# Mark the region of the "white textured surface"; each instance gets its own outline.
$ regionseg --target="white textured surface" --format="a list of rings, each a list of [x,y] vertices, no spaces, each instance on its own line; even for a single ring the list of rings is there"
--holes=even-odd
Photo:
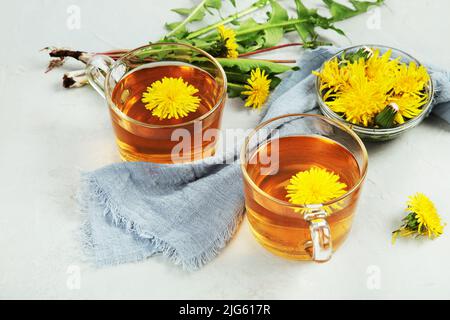
[[[394,247],[390,243],[390,233],[399,222],[406,197],[419,190],[431,195],[446,221],[450,221],[450,127],[438,119],[429,118],[421,126],[393,142],[368,146],[370,157],[369,173],[351,235],[345,244],[329,263],[320,265],[282,260],[265,251],[251,238],[246,221],[229,245],[218,258],[198,272],[186,273],[159,257],[142,262],[97,270],[81,262],[75,232],[81,221],[74,198],[80,170],[92,170],[119,160],[105,104],[89,87],[77,90],[65,90],[60,86],[61,69],[44,75],[47,57],[37,51],[46,45],[66,46],[87,50],[106,50],[111,48],[136,47],[163,34],[163,23],[177,18],[168,8],[183,6],[191,1],[152,1],[148,0],[116,1],[37,0],[25,2],[11,1],[3,4],[0,14],[0,117],[1,121],[0,150],[0,298],[298,298],[450,298],[450,247],[449,230],[437,241],[399,241]],[[387,0],[387,5],[374,13],[343,22],[338,26],[347,31],[348,38],[331,36],[341,46],[363,43],[380,43],[404,49],[421,59],[450,68],[450,43],[443,36],[450,31],[450,2],[443,0],[417,0],[411,1]],[[258,113],[243,109],[239,100],[228,102],[223,124],[225,128],[251,128],[257,121]],[[81,30],[67,29],[68,8],[73,3],[81,9]],[[80,268],[80,289],[71,286],[71,272]],[[366,24],[379,14],[382,29],[369,29]],[[298,48],[278,54],[286,58],[297,57]],[[379,274],[379,284],[371,281]],[[68,64],[65,68],[76,68],[76,64]]]

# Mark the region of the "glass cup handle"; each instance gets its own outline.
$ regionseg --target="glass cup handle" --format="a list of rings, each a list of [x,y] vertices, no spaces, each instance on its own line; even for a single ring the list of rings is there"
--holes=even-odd
[[[86,72],[87,77],[90,84],[104,99],[105,97],[105,84],[106,76],[110,70],[111,66],[116,62],[111,58],[107,56],[96,55],[87,63]]]
[[[317,262],[325,262],[331,259],[332,253],[332,246],[331,231],[328,223],[326,219],[327,215],[324,210],[308,213],[304,215],[305,220],[309,222],[309,227],[311,236],[311,240],[305,243],[305,249],[310,255],[312,259]]]

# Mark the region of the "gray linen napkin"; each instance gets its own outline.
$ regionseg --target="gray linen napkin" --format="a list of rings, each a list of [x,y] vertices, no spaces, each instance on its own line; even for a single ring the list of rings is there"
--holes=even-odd
[[[224,161],[224,157],[216,157],[190,164],[176,165],[166,165],[138,162],[113,164],[92,172],[83,174],[80,201],[86,219],[82,227],[83,247],[88,255],[98,267],[141,260],[156,254],[162,254],[170,260],[188,270],[198,269],[215,257],[231,238],[243,216],[244,204],[240,167],[236,161]],[[317,112],[314,88],[314,76],[311,71],[319,68],[323,62],[337,52],[338,48],[328,47],[306,52],[301,56],[299,63],[300,71],[292,72],[273,93],[262,117],[262,121],[284,114],[295,113],[312,113]],[[437,92],[434,112],[450,124],[450,73],[430,67]]]

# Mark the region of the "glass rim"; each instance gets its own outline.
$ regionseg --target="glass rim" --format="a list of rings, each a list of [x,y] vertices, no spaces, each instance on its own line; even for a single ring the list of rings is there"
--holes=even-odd
[[[120,118],[139,126],[149,128],[172,128],[183,127],[205,119],[215,112],[224,102],[227,94],[227,79],[226,74],[223,68],[215,58],[205,51],[197,48],[190,45],[172,42],[167,42],[163,43],[157,43],[145,45],[132,50],[117,60],[110,68],[105,78],[105,95],[109,106]],[[206,113],[190,121],[181,123],[168,125],[161,125],[145,123],[132,118],[121,111],[112,100],[112,90],[114,90],[115,86],[111,89],[108,84],[111,77],[112,71],[117,66],[126,59],[143,49],[158,46],[176,46],[190,49],[199,53],[211,61],[218,70],[223,80],[223,84],[221,86],[223,90],[219,98],[213,107]]]
[[[392,128],[370,128],[361,126],[347,121],[332,110],[325,102],[320,91],[320,78],[316,76],[315,87],[315,91],[321,111],[328,117],[340,122],[348,125],[358,133],[370,135],[389,134],[395,134],[406,130],[417,125],[428,115],[434,98],[435,92],[431,74],[426,67],[417,59],[410,54],[400,49],[399,49],[385,45],[369,44],[361,44],[348,47],[338,51],[338,52],[328,59],[322,65],[319,70],[322,70],[325,63],[339,57],[344,52],[355,49],[364,47],[385,49],[392,50],[403,55],[413,61],[419,66],[424,66],[427,70],[430,79],[428,83],[429,95],[428,101],[422,106],[422,111],[418,116]]]
[[[281,205],[294,208],[309,209],[319,206],[324,207],[332,205],[346,198],[355,192],[362,184],[367,174],[368,164],[368,152],[362,140],[355,132],[345,125],[337,121],[318,114],[307,114],[298,113],[294,114],[287,114],[270,119],[258,125],[246,138],[241,150],[240,160],[241,164],[241,170],[243,173],[244,179],[249,183],[251,187],[263,196]],[[273,197],[258,186],[249,175],[246,168],[247,161],[246,150],[251,138],[260,130],[277,120],[288,117],[294,117],[305,118],[307,117],[319,119],[344,131],[350,135],[357,143],[362,150],[363,158],[363,162],[360,176],[357,183],[343,195],[335,199],[323,203],[317,204],[301,205],[295,204]]]

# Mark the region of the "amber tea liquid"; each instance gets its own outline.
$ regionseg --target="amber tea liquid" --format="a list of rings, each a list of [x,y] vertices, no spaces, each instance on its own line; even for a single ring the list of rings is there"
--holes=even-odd
[[[173,141],[172,135],[176,129],[183,129],[183,136],[190,136],[190,141],[187,148],[182,149],[176,157],[177,160],[190,161],[213,154],[215,141],[203,140],[203,133],[209,129],[218,129],[221,118],[223,103],[214,111],[209,113],[215,106],[220,95],[220,87],[209,73],[192,65],[178,62],[161,62],[148,64],[135,69],[118,82],[112,94],[112,101],[123,114],[148,126],[143,126],[119,116],[111,109],[111,113],[115,133],[121,156],[125,161],[146,161],[162,163],[173,163],[172,152],[175,146],[180,143],[180,138]],[[164,77],[183,78],[187,82],[199,90],[196,94],[201,100],[198,110],[181,119],[160,119],[152,115],[151,111],[147,110],[142,100],[142,95],[153,82],[164,79]],[[194,120],[199,120],[195,129]]]
[[[248,163],[246,169],[250,177],[258,187],[271,196],[282,201],[287,201],[285,188],[289,183],[290,178],[300,171],[308,170],[314,165],[334,172],[341,177],[341,181],[347,184],[347,190],[351,189],[360,180],[360,169],[356,160],[350,151],[335,141],[321,136],[292,136],[277,139],[262,146],[253,154]],[[310,256],[305,249],[305,243],[310,240],[309,223],[302,218],[301,213],[297,213],[291,208],[282,205],[265,197],[249,186],[246,180],[245,192],[247,215],[252,231],[259,242],[270,251],[284,257],[300,260],[311,260]],[[359,190],[341,202],[341,209],[333,210],[332,214],[327,218],[331,230],[333,249],[337,249],[345,239],[350,230]],[[257,159],[262,154],[271,154],[274,145],[279,149],[278,163],[274,168],[273,174],[261,174],[263,167]]]

